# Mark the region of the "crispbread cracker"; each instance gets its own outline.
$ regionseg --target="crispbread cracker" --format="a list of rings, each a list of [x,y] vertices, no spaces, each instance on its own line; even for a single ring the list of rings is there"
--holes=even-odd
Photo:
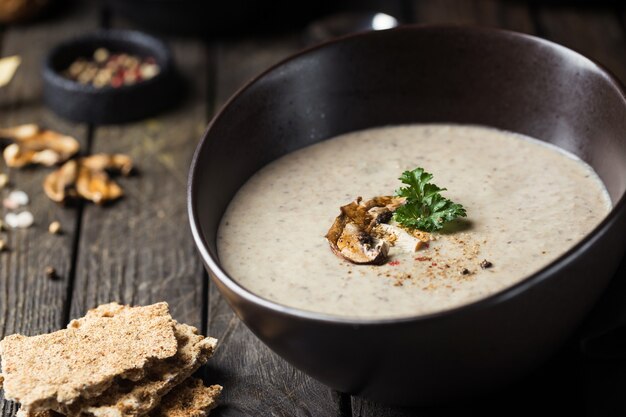
[[[162,399],[161,403],[157,409],[150,413],[150,417],[204,417],[208,415],[210,411],[218,405],[218,399],[223,388],[219,385],[205,387],[202,380],[195,378],[189,378],[182,384],[178,386]]]
[[[205,387],[201,380],[194,378],[189,378],[173,389],[170,393],[163,397],[159,406],[147,415],[149,417],[204,417],[208,415],[210,411],[218,405],[218,400],[223,387],[216,385]],[[63,415],[52,411],[45,411],[27,414],[20,410],[15,417],[63,417]]]
[[[23,409],[21,409],[16,413],[15,417],[64,417],[63,415],[50,410],[33,412],[27,412]]]
[[[146,369],[146,377],[138,382],[123,381],[119,380],[100,396],[82,403],[78,402],[67,408],[58,410],[70,417],[130,417],[145,415],[158,405],[160,399],[176,386],[186,379],[208,360],[213,353],[218,341],[213,338],[206,338],[198,334],[198,330],[194,327],[188,325],[175,323],[175,334],[179,344],[177,354]]]
[[[169,358],[176,354],[178,345],[174,332],[174,322],[169,314],[167,303],[160,303],[144,307],[129,307],[111,303],[90,311],[85,318],[72,321],[67,329],[44,335],[29,337],[18,335],[9,336],[0,342],[0,354],[2,362],[5,398],[22,403],[23,412],[34,412],[52,409],[57,410],[60,406],[70,404],[80,399],[97,397],[112,385],[116,377],[134,380],[143,378],[146,366],[157,360]]]

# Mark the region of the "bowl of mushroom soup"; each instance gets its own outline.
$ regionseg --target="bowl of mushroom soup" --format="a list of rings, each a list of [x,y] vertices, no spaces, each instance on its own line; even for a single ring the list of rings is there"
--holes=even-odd
[[[626,100],[620,84],[598,64],[562,46],[532,36],[500,30],[458,26],[409,26],[392,30],[349,36],[305,50],[270,68],[239,90],[213,119],[194,156],[190,172],[188,207],[193,235],[211,279],[239,317],[267,345],[294,366],[336,390],[397,404],[426,404],[484,393],[522,376],[545,361],[566,340],[606,287],[625,250]]]

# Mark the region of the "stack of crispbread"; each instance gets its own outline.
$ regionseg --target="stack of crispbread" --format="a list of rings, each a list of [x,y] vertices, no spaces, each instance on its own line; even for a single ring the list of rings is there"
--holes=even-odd
[[[190,376],[210,358],[218,340],[198,335],[197,328],[176,322],[169,314],[167,302],[143,307],[132,307],[111,303],[89,311],[85,317],[71,322],[67,328],[53,333],[31,337],[11,335],[0,342],[0,357],[3,372],[0,376],[6,398],[22,403],[18,417],[53,417],[57,416],[78,417],[204,417],[215,407],[222,388],[217,385],[205,387],[202,381]]]

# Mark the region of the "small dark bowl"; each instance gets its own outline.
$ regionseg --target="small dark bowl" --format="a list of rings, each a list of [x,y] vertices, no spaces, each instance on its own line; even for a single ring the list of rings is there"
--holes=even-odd
[[[193,236],[213,281],[241,319],[266,344],[293,365],[335,389],[390,403],[419,404],[438,402],[486,392],[514,380],[541,364],[565,341],[598,298],[615,271],[626,245],[626,99],[617,81],[594,62],[562,46],[532,36],[491,29],[449,26],[417,26],[347,37],[300,53],[268,70],[236,93],[210,124],[191,165],[188,204]],[[414,123],[450,122],[486,125],[539,138],[572,152],[593,166],[608,188],[614,207],[606,219],[581,242],[546,267],[513,286],[487,298],[459,308],[414,318],[367,320],[339,318],[285,307],[249,292],[221,268],[216,248],[216,231],[228,203],[243,183],[262,166],[286,153],[342,133],[375,126]]]
[[[158,39],[140,32],[121,30],[104,30],[66,41],[55,47],[48,55],[44,62],[43,71],[45,103],[56,113],[63,117],[74,121],[101,124],[119,123],[131,121],[154,115],[175,103],[181,90],[169,49]],[[154,57],[161,71],[153,78],[130,85],[117,88],[109,87],[97,88],[90,85],[83,85],[65,77],[62,73],[76,59],[80,57],[90,58],[96,48],[105,47],[113,52],[122,52],[144,57]]]

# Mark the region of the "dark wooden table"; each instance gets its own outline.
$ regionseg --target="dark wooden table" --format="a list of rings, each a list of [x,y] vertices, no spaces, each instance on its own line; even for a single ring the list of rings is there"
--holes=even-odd
[[[95,126],[69,123],[58,118],[43,106],[41,96],[40,60],[53,45],[67,37],[105,25],[128,26],[118,16],[106,16],[92,2],[77,1],[73,8],[55,17],[31,25],[0,27],[0,55],[21,54],[23,63],[12,83],[0,91],[0,127],[33,122],[76,136],[88,152],[122,152],[133,156],[142,173],[136,178],[121,180],[128,195],[116,205],[104,208],[88,204],[66,209],[50,202],[41,192],[41,183],[48,169],[10,171],[12,183],[29,193],[36,222],[33,228],[1,234],[11,249],[0,255],[0,338],[16,332],[31,335],[57,330],[95,305],[115,300],[123,303],[142,304],[168,300],[174,318],[200,327],[204,333],[220,339],[219,351],[202,373],[207,381],[225,385],[223,403],[213,414],[217,416],[364,416],[536,415],[546,411],[554,415],[626,416],[626,363],[621,359],[587,360],[578,352],[576,339],[540,371],[494,395],[460,404],[410,409],[385,406],[331,390],[288,365],[258,341],[236,317],[207,278],[193,244],[187,221],[185,191],[190,157],[210,117],[243,82],[275,62],[306,46],[302,31],[280,34],[201,40],[165,37],[175,54],[178,66],[193,87],[185,102],[175,110],[149,120],[118,126]],[[536,2],[481,0],[401,0],[384,2],[380,10],[393,13],[409,23],[453,22],[501,27],[538,35],[578,50],[608,66],[621,80],[626,80],[626,48],[625,13],[612,3],[588,7],[589,2],[552,5]],[[46,233],[49,222],[59,219],[65,232],[58,236]],[[13,416],[17,406],[8,402],[0,402],[2,417]],[[622,310],[614,309],[595,314],[605,320],[617,320]],[[56,282],[45,278],[45,266],[54,266],[60,278]],[[621,281],[613,285],[612,294],[626,294]],[[605,301],[619,306],[623,296],[617,301]]]

